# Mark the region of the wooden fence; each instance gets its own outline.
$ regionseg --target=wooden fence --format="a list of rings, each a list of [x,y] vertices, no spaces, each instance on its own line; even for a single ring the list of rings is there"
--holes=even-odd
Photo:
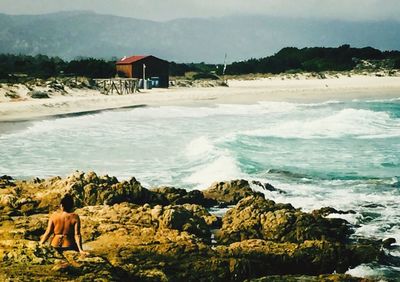
[[[138,84],[139,80],[135,78],[110,78],[108,79],[93,79],[96,83],[96,85],[104,95],[114,94],[114,90],[118,95],[132,94],[140,91],[139,90]]]

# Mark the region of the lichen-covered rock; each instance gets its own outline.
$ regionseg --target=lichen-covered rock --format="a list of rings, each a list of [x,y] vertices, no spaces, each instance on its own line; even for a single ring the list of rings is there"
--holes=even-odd
[[[188,192],[176,188],[164,187],[151,190],[144,189],[135,179],[119,182],[115,177],[99,176],[92,172],[86,173],[77,172],[67,178],[34,179],[30,181],[11,181],[0,189],[0,281],[23,281],[39,280],[48,281],[237,281],[266,276],[285,277],[289,274],[298,275],[316,275],[335,272],[342,273],[350,267],[382,260],[381,241],[360,240],[352,243],[348,242],[349,225],[341,219],[326,219],[319,213],[309,214],[294,208],[289,204],[278,204],[251,190],[247,181],[241,180],[216,184],[209,194],[198,191]],[[65,193],[73,193],[78,207],[75,211],[81,218],[84,249],[92,254],[84,258],[75,252],[67,252],[61,257],[52,248],[39,246],[38,241],[46,228],[50,212],[58,207],[60,198]],[[211,214],[205,207],[209,202],[226,204],[238,203],[224,215],[221,227],[221,219]],[[221,228],[216,235],[217,242],[211,241],[211,229]],[[67,268],[57,262],[68,260]]]
[[[21,191],[19,187],[12,181],[11,185],[7,186],[0,190],[0,214],[13,215],[28,215],[39,212],[41,211],[38,209],[39,201],[35,199],[33,195],[25,194]]]
[[[17,189],[12,186],[7,186],[2,189],[0,189],[0,213],[3,214],[11,215],[13,214],[13,210],[18,209],[17,204],[16,204],[19,199],[19,194]]]
[[[339,219],[326,219],[320,216],[314,216],[293,208],[290,204],[277,204],[271,200],[267,200],[262,196],[258,195],[248,197],[242,200],[233,208],[226,213],[222,220],[222,227],[216,235],[217,240],[221,243],[229,243],[241,241],[247,239],[261,239],[279,242],[301,242],[307,240],[322,240],[344,241],[351,233],[349,225],[345,220]]]
[[[112,206],[91,206],[85,207],[76,211],[80,216],[82,220],[82,232],[84,237],[93,240],[102,235],[112,232],[116,232],[120,235],[128,234],[132,237],[138,236],[141,241],[142,233],[145,229],[153,235],[162,230],[175,230],[192,234],[205,241],[209,241],[211,236],[210,231],[210,225],[215,224],[212,220],[213,216],[200,206],[190,205],[186,205],[182,206],[176,205],[163,206],[159,205],[152,207],[147,204],[142,206],[126,203],[123,203]],[[207,218],[210,224],[205,223]]]
[[[342,273],[360,263],[358,257],[362,252],[358,247],[362,248],[368,245],[361,245],[355,248],[355,245],[324,241],[317,240],[305,241],[301,243],[277,243],[270,241],[255,239],[234,243],[226,247],[217,247],[217,251],[223,256],[227,254],[234,257],[238,260],[251,260],[252,264],[247,268],[243,268],[243,265],[237,264],[242,269],[237,269],[238,276],[244,277],[258,277],[268,275],[281,274],[299,274],[316,275],[322,273],[331,273],[335,272]],[[371,262],[376,260],[379,256],[381,252],[378,246],[368,246],[371,252],[369,257],[364,257],[364,262],[368,261]]]
[[[119,182],[115,177],[103,176],[98,176],[93,172],[84,173],[82,172],[77,172],[65,178],[56,177],[43,180],[36,178],[31,181],[17,181],[6,187],[0,190],[0,212],[3,213],[17,215],[49,212],[58,209],[60,204],[60,199],[67,193],[71,194],[74,198],[76,207],[81,207],[91,205],[112,205],[117,203],[126,202],[141,204],[149,203],[154,204],[167,204],[168,202],[163,195],[152,192],[145,188],[134,178],[127,181]]]
[[[242,199],[252,195],[262,194],[253,191],[250,186],[249,182],[245,180],[231,180],[233,181],[221,182],[217,182],[213,183],[210,187],[202,191],[204,196],[204,198],[216,201],[222,205],[233,205],[237,203]]]
[[[62,258],[58,254],[53,248],[45,247],[40,247],[38,241],[31,241],[22,239],[16,240],[0,240],[0,262],[6,265],[9,264],[42,264],[46,262],[54,264],[55,260]]]
[[[153,201],[153,193],[141,186],[141,185],[134,177],[127,181],[118,182],[118,180],[114,177],[105,176],[99,177],[93,172],[84,173],[82,172],[78,172],[64,179],[61,179],[52,185],[55,186],[64,187],[64,193],[68,192],[73,195],[76,200],[77,207],[80,207],[88,205],[103,205],[101,204],[111,205],[123,202],[128,202],[138,204],[142,204]],[[55,199],[60,199],[59,194]],[[42,183],[40,184],[44,185],[46,184]]]
[[[140,245],[137,241],[131,240],[129,236],[122,237],[118,240],[114,240],[108,235],[103,236],[89,245],[105,256],[114,266],[118,265],[133,276],[146,281],[146,273],[157,271],[160,276],[166,277],[171,281],[242,281],[247,278],[271,275],[317,275],[321,273],[344,272],[350,267],[354,266],[354,260],[357,255],[351,245],[324,241],[306,241],[302,243],[279,243],[262,240],[250,240],[234,243],[228,246],[218,246],[213,249],[186,233],[182,233],[176,237],[164,238],[170,235],[168,231],[163,237],[149,236]],[[379,248],[375,248],[375,255],[379,254]],[[364,262],[371,262],[374,258],[370,258]]]
[[[0,240],[26,240],[39,240],[39,236],[43,234],[47,226],[48,220],[48,215],[42,215],[23,216],[3,217],[0,223]]]
[[[14,181],[14,180],[11,176],[5,175],[4,175],[0,177],[0,189],[7,187],[10,187],[15,186]]]
[[[130,279],[130,276],[120,268],[112,266],[108,261],[101,257],[95,256],[81,256],[78,252],[72,251],[68,251],[61,254],[57,252],[54,248],[42,246],[36,241],[21,240],[17,241],[13,240],[2,240],[0,243],[0,267],[2,270],[0,276],[5,281],[52,281],[56,280],[67,281],[87,281],[99,279],[103,281],[121,281],[124,279]]]
[[[209,227],[214,229],[216,228],[220,228],[222,223],[222,222],[221,218],[209,213],[208,210],[201,206],[192,204],[184,204],[183,207],[188,210],[193,214],[197,216],[202,218]]]
[[[159,224],[160,228],[169,229],[175,229],[181,231],[185,231],[189,233],[194,234],[201,238],[209,239],[211,235],[209,230],[203,218],[195,216],[193,213],[183,207],[177,206],[170,207],[168,206],[163,209],[162,217],[159,217]]]

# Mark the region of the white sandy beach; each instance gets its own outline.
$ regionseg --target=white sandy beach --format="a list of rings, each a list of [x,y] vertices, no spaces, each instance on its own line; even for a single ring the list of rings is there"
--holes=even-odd
[[[377,99],[400,98],[400,77],[396,76],[381,77],[365,75],[354,75],[350,77],[345,76],[333,77],[325,79],[307,79],[303,77],[296,79],[286,79],[281,76],[251,80],[228,80],[229,87],[199,88],[178,88],[145,90],[140,93],[125,95],[104,95],[94,90],[74,90],[65,95],[55,95],[48,99],[36,99],[26,98],[19,101],[8,101],[3,97],[0,101],[0,121],[12,121],[25,120],[50,116],[136,106],[189,105],[238,104],[247,104],[262,101],[281,101],[310,103],[332,100]],[[23,89],[16,92],[24,97]]]

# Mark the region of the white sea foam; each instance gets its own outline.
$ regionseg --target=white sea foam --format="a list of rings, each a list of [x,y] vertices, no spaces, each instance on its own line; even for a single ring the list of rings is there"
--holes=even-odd
[[[400,97],[396,97],[398,98],[382,99],[377,99],[367,100],[364,102],[371,103],[380,103],[384,102],[382,103],[389,102],[395,102],[400,101]],[[360,101],[356,99],[355,99],[352,101]]]
[[[374,267],[368,264],[362,264],[352,269],[350,269],[345,273],[355,277],[366,278],[371,278],[379,282],[399,281],[398,280],[400,272],[400,267],[382,265],[378,267],[374,266]],[[385,279],[387,278],[384,278],[389,276],[391,278]]]
[[[190,176],[186,177],[183,181],[187,183],[196,184],[196,188],[207,188],[212,182],[217,181],[222,181],[240,178],[242,174],[236,163],[236,160],[232,156],[226,155],[222,155],[211,161],[205,164],[199,166],[192,169],[192,172]]]
[[[380,274],[378,271],[365,264],[363,264],[351,269],[350,269],[345,273],[352,276],[357,277],[364,278],[368,277],[372,277]]]
[[[217,114],[216,113],[216,107],[190,107],[168,106],[162,106],[160,107],[151,107],[147,108],[147,107],[142,108],[134,109],[125,114],[131,118],[136,118],[143,119],[141,118],[158,119],[164,119],[187,118],[201,118]]]
[[[337,104],[341,104],[345,103],[342,101],[332,100],[328,100],[328,101],[317,103],[306,103],[298,104],[299,106],[306,107],[319,107],[333,105]]]
[[[212,143],[207,137],[203,136],[202,136],[192,140],[187,146],[185,149],[185,152],[186,156],[191,157],[204,157],[206,154],[211,152],[214,148],[213,144]]]
[[[76,131],[86,131],[91,128],[95,128],[101,125],[105,126],[111,121],[106,117],[111,112],[104,112],[102,113],[92,114],[79,116],[75,116],[59,118],[54,118],[37,121],[34,122],[24,129],[18,131],[0,135],[0,139],[19,138],[26,136],[32,136],[47,134],[53,134],[58,132],[69,131],[73,130]]]
[[[268,198],[281,203],[288,203],[292,204],[295,208],[301,208],[306,211],[310,211],[316,209],[326,206],[325,201],[329,202],[329,199],[324,195],[319,187],[314,185],[300,184],[292,184],[274,181],[270,181],[265,179],[258,181],[264,182],[268,182],[275,187],[285,192],[286,193],[280,193],[268,191],[252,186],[254,190],[261,192]]]
[[[351,214],[353,213],[348,214],[344,214],[332,213],[327,216],[327,218],[340,218],[345,220],[354,225],[356,225],[358,223],[360,215],[356,213],[357,214]]]
[[[122,111],[123,115],[127,115],[131,118],[136,118],[134,117],[157,119],[161,118],[165,119],[178,118],[201,118],[209,116],[223,116],[238,115],[251,116],[268,113],[281,113],[293,111],[299,105],[285,102],[260,102],[255,104],[249,105],[227,104],[220,104],[209,107],[192,107],[172,106],[150,107],[144,107],[130,110],[127,114]]]
[[[251,136],[267,136],[285,138],[300,138],[304,139],[321,138],[338,138],[346,136],[351,136],[361,138],[380,138],[400,136],[400,119],[392,119],[386,112],[374,112],[369,110],[349,109],[342,110],[326,117],[307,117],[302,120],[294,120],[284,121],[272,126],[265,128],[245,131],[240,134]]]

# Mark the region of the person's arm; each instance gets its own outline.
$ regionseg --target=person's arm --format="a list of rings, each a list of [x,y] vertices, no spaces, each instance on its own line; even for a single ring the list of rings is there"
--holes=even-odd
[[[49,219],[48,225],[46,230],[44,234],[41,237],[40,241],[40,245],[43,245],[49,238],[54,229],[54,225],[52,215]]]
[[[80,253],[85,254],[87,253],[83,251],[82,244],[82,239],[80,229],[80,219],[78,215],[77,214],[77,219],[74,228],[74,236],[76,244]]]

